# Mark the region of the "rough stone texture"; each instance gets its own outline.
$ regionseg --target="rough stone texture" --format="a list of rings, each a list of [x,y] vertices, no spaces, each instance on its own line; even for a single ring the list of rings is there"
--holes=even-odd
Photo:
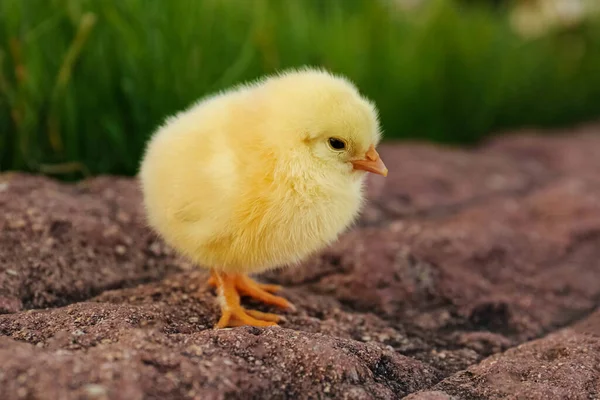
[[[406,399],[421,400],[433,398],[434,393],[450,397],[476,399],[600,399],[600,331],[598,322],[600,312],[594,316],[573,328],[564,329],[547,337],[520,345],[503,353],[489,357],[482,362],[447,378],[434,387],[435,391],[426,391],[412,394]]]
[[[296,268],[273,271],[259,278],[285,285],[284,293],[297,307],[278,328],[242,328],[214,331],[218,311],[213,292],[205,283],[208,274],[175,255],[146,228],[135,180],[101,176],[75,185],[60,184],[47,178],[22,174],[0,174],[0,358],[0,391],[2,399],[315,399],[485,399],[600,399],[600,311],[593,312],[600,304],[600,126],[587,126],[547,137],[528,131],[500,137],[476,149],[454,149],[409,143],[385,146],[380,151],[391,171],[387,179],[373,177],[369,183],[370,202],[358,224],[330,248]],[[275,311],[258,304],[247,302],[249,306]]]
[[[0,312],[14,312],[29,308],[63,305],[90,297],[107,289],[126,286],[163,277],[167,272],[181,269],[186,263],[171,256],[172,252],[156,239],[155,235],[145,228],[145,222],[138,189],[129,179],[99,178],[73,186],[62,185],[45,178],[18,174],[0,175],[0,233],[0,270],[5,273],[0,275]]]

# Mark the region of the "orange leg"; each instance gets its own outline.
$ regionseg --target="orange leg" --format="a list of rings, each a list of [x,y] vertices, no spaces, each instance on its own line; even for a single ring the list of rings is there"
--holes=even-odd
[[[282,286],[274,284],[265,284],[252,281],[249,277],[245,277],[251,281],[261,289],[264,291],[271,293],[275,293],[281,290]],[[218,286],[214,272],[211,272],[211,275],[208,281],[209,285],[215,288]]]
[[[283,308],[294,308],[286,299],[269,293],[271,291],[275,291],[280,288],[276,285],[265,285],[254,282],[249,277],[239,274],[232,274],[218,273],[213,271],[208,283],[212,286],[217,287],[219,299],[221,303],[222,315],[215,328],[233,327],[245,325],[258,326],[273,326],[282,319],[278,315],[270,313],[265,313],[254,310],[245,310],[240,303],[240,293],[254,298],[268,304],[276,305]]]

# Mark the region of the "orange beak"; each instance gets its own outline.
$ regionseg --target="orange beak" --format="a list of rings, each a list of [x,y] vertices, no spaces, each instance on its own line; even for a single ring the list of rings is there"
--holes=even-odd
[[[365,155],[365,159],[351,161],[355,170],[362,170],[373,173],[381,175],[386,177],[388,173],[388,170],[375,149],[372,144]]]

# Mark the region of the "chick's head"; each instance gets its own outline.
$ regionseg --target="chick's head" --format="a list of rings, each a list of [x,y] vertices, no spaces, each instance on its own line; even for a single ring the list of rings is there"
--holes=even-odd
[[[267,132],[277,136],[275,139],[285,150],[293,152],[301,158],[310,160],[310,165],[315,166],[328,175],[334,174],[343,179],[355,180],[364,177],[366,171],[386,176],[387,169],[376,150],[381,138],[381,132],[376,108],[372,102],[361,95],[355,86],[345,78],[333,75],[325,71],[308,69],[286,73],[271,79],[263,85],[263,93],[272,114],[279,117],[269,119]]]

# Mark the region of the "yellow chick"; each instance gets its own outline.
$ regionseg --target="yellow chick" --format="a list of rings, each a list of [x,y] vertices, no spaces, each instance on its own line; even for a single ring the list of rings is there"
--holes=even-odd
[[[149,140],[140,169],[140,179],[149,224],[167,243],[199,265],[211,270],[210,284],[216,286],[222,313],[216,328],[241,325],[264,326],[277,325],[279,315],[244,309],[240,303],[240,295],[249,296],[265,303],[285,308],[294,308],[287,300],[273,294],[281,287],[255,282],[246,275],[299,262],[329,244],[356,219],[363,203],[363,186],[366,172],[387,176],[387,169],[375,149],[381,137],[376,108],[346,79],[318,69],[303,68],[278,74],[202,99],[190,108],[169,118]]]

